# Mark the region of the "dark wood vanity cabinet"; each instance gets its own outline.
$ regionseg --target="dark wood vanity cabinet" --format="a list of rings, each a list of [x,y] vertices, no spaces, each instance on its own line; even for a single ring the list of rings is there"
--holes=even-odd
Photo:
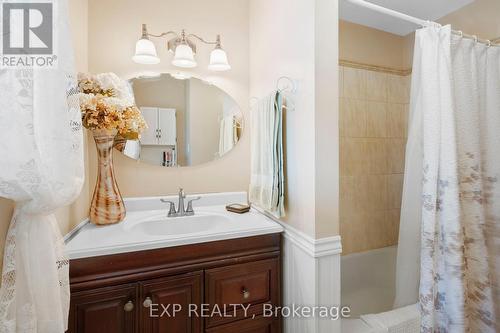
[[[137,332],[138,319],[137,312],[134,308],[133,302],[138,298],[136,285],[131,285],[122,285],[72,293],[71,300],[68,332],[95,333],[107,332],[111,333],[118,332],[123,332],[130,333]]]
[[[189,316],[189,306],[200,306],[202,301],[202,283],[203,273],[200,272],[193,275],[168,277],[140,283],[141,287],[141,300],[144,300],[140,310],[141,326],[140,332],[149,333],[172,332],[187,333],[194,332],[198,333],[202,331],[201,318],[194,316]],[[165,306],[165,309],[160,306],[152,308],[143,303],[149,301],[153,304],[160,304]],[[168,311],[169,315],[162,315],[163,311]]]
[[[197,333],[204,332],[223,333],[281,333],[281,319],[262,316],[264,304],[279,306],[281,302],[280,266],[281,242],[279,233],[261,236],[197,244],[120,254],[102,256],[71,260],[70,264],[71,300],[68,333]]]

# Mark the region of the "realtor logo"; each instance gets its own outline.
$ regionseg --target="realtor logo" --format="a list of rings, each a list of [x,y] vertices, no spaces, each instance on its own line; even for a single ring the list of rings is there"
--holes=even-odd
[[[53,50],[53,7],[52,3],[3,3],[3,54],[52,54]]]
[[[2,48],[1,67],[54,67],[54,62],[57,58],[54,54],[54,33],[53,28],[54,12],[53,3],[49,2],[22,2],[13,1],[2,4]]]

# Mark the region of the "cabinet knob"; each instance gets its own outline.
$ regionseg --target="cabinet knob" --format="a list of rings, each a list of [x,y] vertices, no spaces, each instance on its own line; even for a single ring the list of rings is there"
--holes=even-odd
[[[130,312],[134,309],[134,305],[132,301],[128,301],[124,306],[124,311],[126,312]]]
[[[148,297],[144,300],[143,305],[145,308],[149,308],[152,304],[152,301],[150,297]]]
[[[250,295],[250,292],[245,288],[242,289],[242,294],[244,299],[249,299]]]

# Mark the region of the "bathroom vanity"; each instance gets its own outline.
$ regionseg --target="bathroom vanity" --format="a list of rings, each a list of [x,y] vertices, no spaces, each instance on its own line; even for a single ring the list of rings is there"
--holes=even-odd
[[[67,244],[70,260],[71,301],[68,333],[158,332],[210,332],[273,333],[281,332],[281,318],[262,316],[265,306],[279,306],[281,302],[280,268],[281,264],[281,226],[255,211],[240,215],[226,212],[223,206],[230,202],[246,202],[245,193],[203,195],[195,207],[195,216],[167,218],[167,206],[162,204],[159,198],[133,199],[126,200],[128,215],[123,223],[106,227],[97,227],[87,223]]]

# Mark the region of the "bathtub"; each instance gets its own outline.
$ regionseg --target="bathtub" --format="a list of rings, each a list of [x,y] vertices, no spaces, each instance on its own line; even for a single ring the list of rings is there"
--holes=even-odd
[[[397,247],[393,246],[364,252],[346,255],[341,258],[341,298],[343,306],[350,306],[351,310],[351,318],[357,318],[363,314],[378,313],[388,311],[392,309],[395,295],[395,278]]]
[[[342,333],[371,333],[376,332],[403,333],[418,333],[420,329],[420,318],[416,304],[393,310],[393,305],[395,294],[395,285],[397,250],[397,246],[394,246],[353,254],[343,256],[341,260],[341,290],[342,304],[351,308],[351,317],[347,319],[342,319]]]

